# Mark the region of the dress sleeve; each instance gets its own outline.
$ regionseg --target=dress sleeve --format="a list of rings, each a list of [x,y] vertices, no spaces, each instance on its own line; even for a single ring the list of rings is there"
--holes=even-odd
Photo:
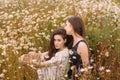
[[[62,60],[61,61],[61,56],[55,56],[53,57],[47,62],[51,65],[55,65],[60,64]]]

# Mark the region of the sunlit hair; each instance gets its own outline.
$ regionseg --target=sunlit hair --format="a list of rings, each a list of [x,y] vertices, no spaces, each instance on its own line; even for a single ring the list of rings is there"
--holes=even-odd
[[[85,38],[85,29],[83,21],[80,17],[76,16],[69,16],[67,19],[67,21],[71,24],[74,31],[76,33],[84,38]],[[68,38],[69,46],[67,47],[71,48],[73,44],[73,37],[71,36],[68,37],[69,39]]]
[[[51,38],[48,50],[48,55],[49,57],[44,59],[48,60],[52,58],[50,57],[53,57],[57,51],[56,47],[55,49],[54,40],[54,36],[57,35],[61,35],[64,40],[66,39],[67,41],[67,35],[65,29],[61,28],[62,29],[56,29],[53,33],[51,37]],[[67,46],[67,43],[65,43],[65,46]]]
[[[79,34],[80,36],[85,37],[85,29],[83,21],[80,17],[76,16],[70,16],[72,17],[68,17],[67,20],[72,26],[75,33]]]

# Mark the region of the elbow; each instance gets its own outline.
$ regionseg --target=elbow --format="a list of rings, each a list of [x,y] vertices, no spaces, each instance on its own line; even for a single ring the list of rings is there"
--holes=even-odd
[[[87,67],[90,66],[90,62],[88,61],[84,61],[83,63],[83,67]]]

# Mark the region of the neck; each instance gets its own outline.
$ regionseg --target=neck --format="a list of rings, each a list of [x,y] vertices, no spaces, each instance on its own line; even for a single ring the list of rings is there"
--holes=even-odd
[[[83,40],[84,38],[78,34],[74,34],[72,35],[73,37],[73,41],[74,39],[73,45],[80,40]]]
[[[60,48],[58,51],[58,52],[63,50],[67,47],[63,46],[65,47]]]

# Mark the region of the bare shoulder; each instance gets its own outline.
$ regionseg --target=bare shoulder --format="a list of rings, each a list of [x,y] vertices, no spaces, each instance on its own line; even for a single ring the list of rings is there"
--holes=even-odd
[[[85,48],[86,47],[87,48],[88,47],[86,43],[85,42],[81,42],[78,44],[78,48]]]
[[[86,43],[84,42],[80,42],[78,45],[77,51],[79,52],[77,53],[88,53],[88,47]]]
[[[89,56],[88,45],[84,42],[80,42],[77,49],[78,54],[80,55],[83,63],[84,68],[85,67],[89,65]]]

